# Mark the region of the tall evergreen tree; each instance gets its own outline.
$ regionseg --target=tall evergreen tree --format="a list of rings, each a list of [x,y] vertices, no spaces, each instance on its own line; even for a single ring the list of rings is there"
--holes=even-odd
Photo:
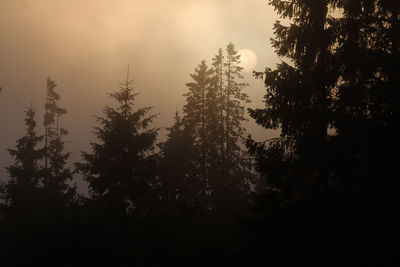
[[[213,196],[214,202],[223,209],[238,209],[246,203],[247,194],[251,188],[249,186],[252,179],[250,157],[242,148],[244,141],[245,130],[241,124],[247,119],[244,117],[245,105],[250,102],[248,96],[243,90],[249,85],[243,82],[242,69],[239,65],[240,63],[240,56],[232,43],[229,43],[225,49],[226,55],[224,56],[221,48],[213,60],[214,74],[213,84],[216,92],[217,101],[211,105],[218,108],[219,126],[215,128],[221,132],[213,138],[218,138],[220,145],[219,161],[217,161],[219,165],[216,170],[219,176],[212,180],[214,193]]]
[[[307,185],[313,184],[315,190],[323,195],[329,190],[329,180],[339,178],[331,157],[337,152],[331,150],[334,143],[336,150],[351,148],[354,158],[367,156],[363,152],[372,152],[372,140],[366,140],[379,133],[375,130],[382,126],[389,134],[391,130],[393,103],[393,84],[389,83],[389,76],[399,70],[391,63],[398,48],[394,47],[393,30],[398,25],[397,18],[393,19],[393,15],[398,5],[389,1],[321,1],[317,3],[306,1],[270,1],[282,17],[291,19],[294,23],[287,27],[278,22],[275,25],[276,39],[271,40],[279,56],[289,58],[294,64],[280,63],[275,70],[267,69],[265,73],[265,82],[267,89],[265,109],[250,110],[251,116],[265,128],[281,129],[281,137],[266,145],[267,150],[281,151],[281,156],[291,166],[284,172],[274,173],[273,168],[269,170],[260,166],[268,176],[269,185],[298,191],[300,186],[305,193]],[[330,15],[336,8],[340,8],[344,11],[341,18],[335,18]],[[294,174],[291,186],[286,182],[290,174]],[[288,170],[296,167],[296,172]],[[333,134],[329,133],[331,127]]]
[[[48,194],[60,199],[62,198],[66,201],[71,200],[74,194],[74,188],[68,185],[68,182],[73,179],[72,173],[68,167],[66,167],[67,161],[70,156],[70,153],[64,153],[64,148],[65,142],[62,138],[69,133],[64,128],[60,127],[59,122],[60,116],[67,114],[67,110],[58,106],[58,102],[60,99],[60,95],[55,90],[57,84],[49,77],[47,78],[45,112],[43,124],[45,128],[45,136],[44,134],[45,144],[44,148],[45,154],[45,161],[43,181],[43,185]]]
[[[43,171],[39,165],[39,161],[43,159],[44,154],[44,150],[37,147],[43,138],[44,137],[37,135],[36,130],[35,112],[31,107],[26,112],[25,125],[27,126],[25,136],[17,140],[16,148],[7,150],[14,159],[14,164],[7,167],[6,169],[10,176],[10,181],[3,185],[3,195],[5,199],[5,206],[3,206],[6,210],[5,214],[15,219],[24,220],[28,217],[34,215],[38,207],[38,201],[39,181]]]
[[[283,17],[293,19],[294,23],[289,26],[284,26],[279,21],[274,25],[276,38],[271,41],[279,56],[286,57],[293,61],[294,66],[283,62],[277,66],[276,70],[267,69],[265,75],[265,83],[268,90],[264,100],[267,104],[266,109],[250,110],[250,115],[265,128],[281,128],[281,138],[272,140],[270,148],[276,153],[279,151],[284,154],[278,156],[290,162],[298,162],[291,165],[284,174],[295,173],[289,168],[298,167],[290,185],[286,184],[287,177],[274,177],[274,175],[285,175],[281,172],[273,173],[268,176],[270,186],[276,186],[280,187],[281,183],[289,195],[295,196],[291,190],[295,190],[299,193],[299,186],[305,186],[310,183],[305,181],[310,179],[319,184],[317,190],[326,191],[328,172],[327,166],[328,128],[331,122],[331,112],[330,108],[333,100],[333,90],[337,77],[337,70],[332,57],[332,42],[331,29],[325,29],[328,19],[328,1],[311,2],[307,1],[296,1],[292,3],[281,1],[271,1],[271,3]],[[303,174],[299,175],[302,170]]]
[[[26,112],[25,122],[26,128],[26,132],[24,136],[17,140],[15,149],[8,150],[14,161],[12,165],[6,167],[10,180],[2,184],[2,197],[0,207],[3,218],[1,218],[0,225],[0,231],[1,237],[0,244],[0,248],[2,252],[2,264],[7,266],[18,265],[23,265],[22,262],[27,259],[32,259],[32,255],[37,251],[33,244],[38,246],[40,243],[39,238],[43,238],[43,232],[40,231],[43,220],[40,220],[42,211],[40,180],[43,170],[40,165],[40,161],[44,159],[44,149],[39,147],[43,137],[37,135],[36,130],[35,112],[31,107]]]
[[[258,168],[264,176],[264,196],[270,203],[258,203],[283,215],[282,206],[288,212],[295,209],[285,219],[281,216],[279,225],[297,224],[289,238],[293,240],[302,235],[308,249],[316,249],[324,253],[329,250],[325,246],[335,246],[346,239],[337,242],[337,232],[347,237],[350,232],[358,237],[357,244],[366,249],[364,239],[358,229],[369,228],[377,212],[375,198],[396,184],[393,174],[393,160],[388,156],[395,142],[394,133],[393,83],[389,82],[392,73],[398,73],[399,68],[392,63],[399,48],[393,33],[398,29],[398,1],[338,1],[334,0],[316,1],[297,0],[293,1],[273,0],[269,2],[283,18],[291,20],[290,24],[284,25],[278,21],[274,26],[275,34],[272,44],[280,57],[288,59],[291,63],[281,62],[274,71],[268,68],[263,75],[267,91],[265,96],[266,108],[249,111],[250,115],[262,126],[269,129],[280,129],[281,137],[261,143],[249,141],[249,147],[258,159]],[[390,192],[386,208],[393,207],[394,194]],[[279,206],[271,205],[277,195]],[[271,213],[267,220],[271,221],[275,213]],[[321,244],[317,249],[312,242]],[[375,140],[385,140],[378,144]],[[389,222],[383,220],[381,226]]]
[[[129,74],[126,81],[120,85],[120,90],[109,95],[119,105],[115,108],[107,106],[103,109],[105,117],[96,117],[100,125],[94,129],[94,133],[98,140],[97,144],[92,142],[92,153],[83,152],[84,163],[78,163],[77,166],[89,183],[91,197],[109,208],[110,212],[117,213],[121,215],[132,212],[142,215],[148,213],[152,195],[152,190],[155,184],[155,172],[156,156],[153,152],[154,144],[157,134],[157,129],[149,128],[150,124],[156,115],[146,116],[151,107],[135,108],[134,103],[135,97],[139,94],[134,92],[135,80],[129,80]]]
[[[212,59],[213,72],[213,76],[214,90],[211,92],[210,99],[214,97],[217,101],[209,101],[210,105],[217,109],[218,122],[216,128],[214,126],[215,132],[218,136],[215,139],[219,144],[220,157],[223,157],[225,150],[223,139],[225,129],[224,110],[225,103],[224,90],[224,59],[223,50],[220,48],[217,55]]]
[[[240,140],[244,133],[244,129],[240,124],[245,121],[244,114],[244,107],[243,103],[250,103],[247,94],[243,90],[248,84],[240,81],[244,77],[241,75],[242,67],[240,67],[240,56],[231,42],[226,48],[226,58],[224,64],[223,62],[224,68],[225,83],[223,95],[224,100],[225,122],[225,144],[226,152],[225,154],[228,160],[232,158],[234,153],[240,150],[238,143]]]
[[[217,149],[210,146],[210,139],[208,135],[209,129],[208,121],[212,115],[209,111],[210,105],[207,100],[209,100],[209,92],[213,90],[211,81],[212,77],[212,70],[208,68],[205,60],[203,60],[195,70],[195,73],[190,75],[193,81],[186,84],[189,91],[186,95],[185,93],[187,103],[184,107],[184,115],[183,120],[185,124],[185,130],[193,133],[193,138],[194,146],[197,150],[199,154],[197,162],[197,170],[196,177],[192,177],[193,183],[198,185],[198,196],[204,201],[209,193],[209,181],[208,179],[210,160],[216,160],[208,158],[210,151]]]

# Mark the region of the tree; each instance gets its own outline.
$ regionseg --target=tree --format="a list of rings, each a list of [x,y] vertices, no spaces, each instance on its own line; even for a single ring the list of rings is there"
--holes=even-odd
[[[42,220],[38,220],[42,204],[40,196],[40,180],[43,171],[39,163],[43,159],[44,151],[39,145],[43,137],[37,135],[36,130],[35,112],[31,106],[26,112],[25,122],[26,128],[25,135],[16,141],[16,148],[8,150],[14,161],[12,165],[5,167],[11,179],[2,184],[0,189],[1,197],[0,210],[2,217],[0,223],[0,232],[2,237],[0,241],[0,248],[3,252],[2,262],[6,265],[17,264],[21,262],[21,258],[29,259],[33,254],[31,245],[40,234],[38,234]]]
[[[340,179],[335,175],[337,166],[327,166],[332,159],[329,155],[333,144],[337,149],[346,147],[359,150],[352,152],[362,157],[360,143],[373,136],[370,131],[378,128],[380,124],[386,124],[391,121],[393,86],[385,81],[396,68],[390,63],[398,48],[392,51],[390,45],[397,43],[389,38],[391,29],[397,26],[396,21],[391,21],[396,4],[390,5],[388,1],[374,3],[370,1],[322,1],[315,3],[304,1],[270,1],[282,17],[292,19],[293,23],[289,26],[284,26],[278,21],[275,25],[276,39],[271,40],[279,56],[288,58],[292,64],[279,63],[276,70],[267,69],[265,73],[265,84],[267,88],[266,109],[250,110],[250,115],[261,125],[266,128],[281,130],[281,138],[269,141],[264,148],[273,150],[288,163],[294,170],[279,173],[275,178],[274,169],[264,169],[270,186],[299,191],[299,186],[303,187],[302,192],[306,191],[307,186],[313,184],[315,190],[325,194],[329,189],[329,179]],[[342,17],[336,18],[329,16],[337,8],[343,9]],[[259,151],[263,151],[263,144],[258,144]],[[292,185],[288,186],[287,180],[293,181]],[[288,178],[291,172],[296,177]],[[257,151],[257,145],[253,143],[253,148]],[[390,24],[382,25],[383,21]],[[329,128],[334,134],[329,133]]]
[[[226,46],[226,56],[221,58],[221,49],[213,62],[216,67],[215,72],[215,76],[216,88],[222,89],[219,95],[222,99],[218,102],[222,103],[220,114],[223,116],[221,121],[223,130],[222,139],[224,146],[223,152],[220,156],[222,160],[221,165],[224,172],[220,178],[223,183],[217,182],[215,196],[223,199],[217,200],[222,204],[234,207],[242,206],[246,201],[246,195],[250,190],[249,186],[252,179],[250,158],[248,154],[241,149],[244,142],[245,129],[242,127],[242,122],[246,121],[244,114],[245,109],[244,105],[250,102],[247,94],[243,91],[249,84],[242,82],[243,77],[241,73],[243,68],[239,66],[240,64],[240,56],[231,42]],[[228,188],[230,192],[223,193],[224,188]],[[222,78],[218,76],[222,74]]]
[[[267,105],[265,109],[250,110],[250,115],[265,128],[281,129],[281,138],[270,141],[270,148],[276,150],[277,146],[284,155],[280,156],[289,161],[298,161],[300,167],[297,171],[290,190],[307,184],[301,177],[305,179],[311,179],[320,183],[319,189],[326,185],[326,168],[321,168],[320,164],[326,160],[326,152],[328,136],[328,128],[331,121],[330,106],[333,100],[332,93],[337,78],[330,49],[333,44],[331,42],[330,29],[326,30],[324,25],[328,22],[328,1],[321,1],[317,3],[302,1],[296,1],[292,4],[281,1],[271,1],[272,5],[285,17],[292,18],[295,23],[285,27],[278,21],[275,26],[276,39],[271,41],[279,56],[287,57],[292,61],[294,66],[284,62],[278,65],[276,70],[267,69],[265,75],[265,82],[267,89],[265,100]],[[278,183],[285,183],[285,177],[275,177],[269,176],[271,186],[275,186],[274,181]],[[299,175],[300,168],[304,170],[304,175]]]
[[[241,122],[245,121],[244,114],[244,108],[243,103],[249,103],[248,95],[242,91],[248,84],[239,81],[244,77],[240,74],[243,68],[239,66],[240,62],[240,56],[231,42],[226,48],[226,59],[222,66],[224,66],[225,86],[223,93],[223,97],[225,116],[224,120],[225,124],[225,146],[226,152],[225,154],[228,160],[235,156],[233,154],[240,150],[238,146],[238,142],[244,133],[244,129],[241,125]]]
[[[297,221],[299,226],[292,235],[306,235],[302,238],[314,249],[312,242],[326,244],[335,239],[334,232],[346,235],[344,228],[359,234],[354,225],[365,227],[371,224],[370,216],[377,212],[372,195],[382,195],[371,184],[382,185],[386,190],[395,184],[392,174],[391,159],[388,155],[394,140],[393,107],[394,87],[392,74],[399,71],[391,62],[398,52],[398,36],[393,34],[398,27],[398,1],[306,1],[302,0],[286,1],[273,0],[269,2],[282,17],[291,20],[290,24],[274,23],[275,38],[271,41],[278,55],[288,60],[277,65],[275,70],[267,68],[265,72],[256,75],[264,78],[267,91],[265,96],[266,108],[248,111],[257,123],[268,129],[280,129],[281,137],[260,143],[249,140],[249,149],[257,156],[258,170],[263,174],[266,199],[277,196],[279,205],[290,213],[285,220]],[[276,205],[270,209],[269,217],[273,218],[272,211],[283,213]],[[387,205],[392,206],[393,193]],[[351,216],[347,216],[350,210],[357,210]],[[377,146],[375,140],[385,140]],[[263,207],[272,206],[265,202]],[[298,210],[297,214],[288,210]],[[318,249],[323,250],[323,244]]]
[[[131,212],[141,215],[145,215],[149,212],[149,208],[155,183],[155,172],[156,156],[153,152],[154,144],[157,134],[157,129],[148,127],[156,115],[146,116],[151,109],[150,107],[134,109],[134,101],[138,93],[134,93],[135,80],[129,80],[129,75],[125,82],[120,85],[120,90],[109,95],[119,105],[115,108],[107,106],[103,109],[105,117],[96,117],[100,125],[95,128],[94,133],[98,140],[97,144],[92,142],[92,153],[82,152],[84,163],[78,163],[77,166],[89,184],[91,197],[109,209],[109,212],[124,215]]]
[[[43,180],[43,186],[48,195],[59,200],[63,199],[64,202],[71,200],[74,194],[74,189],[68,185],[68,181],[72,180],[72,173],[69,168],[66,167],[67,161],[70,156],[70,153],[63,153],[65,142],[62,137],[67,135],[68,131],[58,125],[60,116],[67,114],[67,110],[59,107],[57,103],[60,99],[60,95],[55,90],[57,84],[49,77],[47,78],[46,95],[45,112],[43,125],[45,126],[45,136],[44,134],[45,144],[44,149],[45,153],[44,157],[45,161]]]
[[[17,140],[16,145],[16,149],[10,149],[8,150],[10,154],[14,159],[14,164],[7,167],[6,169],[10,176],[10,181],[3,186],[3,194],[6,202],[4,208],[6,209],[5,214],[10,218],[21,220],[29,220],[29,216],[34,216],[38,206],[38,201],[39,181],[43,171],[39,165],[39,161],[43,159],[44,154],[44,150],[37,147],[43,138],[42,136],[37,136],[36,131],[35,111],[31,107],[26,112],[25,125],[27,126],[25,136]]]
[[[209,187],[210,161],[216,160],[211,158],[210,157],[210,152],[216,150],[216,147],[211,146],[211,140],[209,135],[210,131],[215,131],[215,129],[209,129],[209,120],[214,114],[209,110],[210,106],[210,92],[213,91],[212,84],[212,70],[208,68],[205,60],[203,60],[195,70],[195,73],[190,75],[193,81],[186,84],[189,92],[185,94],[187,103],[184,107],[184,113],[183,122],[185,127],[184,131],[192,133],[193,141],[193,145],[199,154],[196,164],[197,172],[192,174],[191,183],[197,187],[197,193],[195,194],[200,201],[204,204],[208,196],[210,188]]]
[[[214,130],[215,135],[214,140],[218,140],[220,155],[222,158],[225,153],[224,137],[225,127],[224,113],[225,101],[224,78],[224,57],[223,50],[220,48],[217,55],[212,59],[213,73],[213,86],[214,90],[211,90],[208,95],[210,100],[208,102],[211,110],[213,110],[217,115],[218,119],[216,125],[212,126]]]

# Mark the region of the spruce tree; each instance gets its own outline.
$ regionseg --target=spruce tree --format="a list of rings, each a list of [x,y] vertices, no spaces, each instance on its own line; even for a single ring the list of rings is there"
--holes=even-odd
[[[242,68],[239,66],[240,62],[240,57],[233,43],[229,43],[225,48],[226,55],[224,56],[221,49],[215,57],[213,62],[214,68],[214,88],[216,88],[219,106],[217,104],[220,121],[219,119],[220,126],[216,128],[221,131],[219,140],[221,149],[219,156],[219,171],[217,168],[218,177],[212,180],[214,193],[213,198],[215,203],[223,209],[237,210],[241,210],[246,203],[247,195],[250,190],[250,184],[252,181],[250,157],[243,149],[245,137],[245,130],[241,124],[246,121],[245,114],[245,104],[250,102],[248,96],[243,90],[249,85],[243,81]]]
[[[66,167],[67,161],[70,156],[70,153],[64,153],[64,148],[65,142],[62,138],[67,135],[68,131],[61,127],[59,121],[61,116],[67,114],[67,110],[58,106],[58,102],[60,99],[60,95],[55,90],[57,84],[49,77],[47,78],[45,112],[43,124],[45,128],[45,133],[44,137],[45,141],[44,152],[45,150],[44,161],[43,187],[48,194],[54,198],[68,202],[74,196],[74,188],[68,185],[68,182],[72,180],[72,173],[68,167]]]
[[[185,131],[193,132],[193,137],[194,147],[198,150],[197,171],[196,177],[192,177],[192,183],[198,185],[198,197],[204,202],[209,192],[209,182],[208,177],[209,171],[208,167],[210,163],[209,152],[216,149],[210,146],[210,139],[208,135],[209,131],[208,121],[211,114],[208,109],[210,105],[207,102],[209,96],[209,92],[212,90],[211,86],[212,70],[208,68],[205,60],[203,60],[195,70],[195,73],[191,74],[190,75],[193,81],[186,84],[189,92],[185,94],[187,103],[184,107],[184,115],[183,120],[185,124]]]
[[[26,112],[25,125],[27,126],[25,136],[17,140],[15,149],[9,149],[8,151],[14,160],[14,164],[6,167],[7,171],[10,176],[10,180],[3,186],[3,194],[5,201],[5,214],[11,218],[26,221],[29,217],[34,216],[38,209],[39,183],[42,172],[39,162],[43,159],[44,154],[44,150],[38,147],[44,136],[37,136],[36,129],[35,112],[31,107]]]
[[[153,151],[158,129],[149,128],[150,124],[156,115],[147,115],[151,107],[136,108],[134,102],[137,95],[134,91],[135,80],[129,80],[129,74],[126,81],[120,85],[119,91],[108,95],[117,102],[117,107],[106,106],[103,110],[104,117],[96,117],[99,125],[93,130],[98,142],[91,144],[92,153],[82,152],[84,162],[77,164],[78,169],[82,172],[89,185],[91,197],[107,208],[109,212],[124,215],[131,212],[141,215],[146,215],[149,211],[156,181],[155,174],[156,155]]]
[[[262,143],[250,145],[255,153],[259,155],[260,169],[266,176],[269,186],[286,192],[296,199],[300,195],[311,190],[322,197],[329,192],[334,184],[347,180],[339,177],[347,174],[340,169],[344,155],[350,162],[359,158],[369,158],[369,154],[375,150],[373,140],[386,136],[383,140],[389,140],[387,135],[392,131],[394,86],[395,79],[393,75],[397,70],[392,61],[399,49],[393,33],[398,24],[396,14],[399,5],[390,1],[323,1],[313,2],[300,0],[291,2],[283,1],[270,1],[282,17],[293,20],[292,24],[285,26],[278,21],[275,25],[276,38],[271,41],[279,56],[288,58],[292,63],[280,62],[275,70],[267,69],[265,73],[259,74],[264,76],[267,93],[265,97],[266,107],[262,109],[250,110],[250,115],[265,128],[281,130],[281,137]],[[277,172],[275,168],[267,168],[268,160],[285,162],[287,170]],[[331,17],[332,12],[341,12],[337,8],[343,9],[340,18]],[[382,131],[375,131],[382,126]]]
[[[243,68],[239,66],[240,62],[240,56],[231,42],[226,48],[226,56],[224,64],[224,74],[225,82],[223,95],[224,101],[224,105],[223,109],[225,112],[225,116],[224,120],[225,124],[225,128],[224,139],[226,152],[225,154],[227,159],[229,160],[234,157],[235,152],[239,151],[238,143],[243,136],[244,132],[244,128],[240,124],[246,120],[244,116],[244,108],[243,103],[248,103],[249,101],[247,94],[242,90],[249,85],[241,81],[244,77],[240,74]]]
[[[276,238],[293,240],[306,250],[316,250],[322,255],[340,243],[355,242],[361,251],[372,248],[359,229],[372,227],[375,215],[381,213],[375,207],[382,205],[374,200],[385,195],[385,209],[392,210],[394,195],[390,189],[397,186],[397,179],[393,178],[394,166],[391,154],[395,141],[394,113],[394,89],[399,80],[392,75],[400,69],[392,63],[398,55],[398,22],[399,1],[306,1],[302,0],[288,1],[273,0],[269,2],[283,18],[291,20],[289,24],[275,23],[275,37],[271,42],[277,53],[284,60],[273,70],[268,68],[260,75],[264,78],[266,89],[265,101],[266,105],[263,109],[250,110],[250,115],[264,128],[281,130],[280,137],[260,143],[249,141],[249,148],[257,157],[258,169],[263,175],[264,194],[258,204],[265,213],[263,220],[277,227],[276,232],[286,233]],[[382,220],[379,225],[385,229],[390,220]],[[299,225],[290,230],[281,228],[292,224]],[[358,237],[347,240],[350,234]],[[339,232],[342,239],[336,239]]]
[[[18,265],[24,265],[22,262],[32,259],[34,254],[37,258],[38,247],[43,248],[41,241],[44,237],[43,224],[43,203],[41,199],[40,179],[42,175],[43,170],[39,163],[43,160],[44,150],[40,146],[43,137],[37,135],[36,129],[35,112],[32,107],[27,110],[25,119],[26,131],[24,136],[17,140],[15,148],[8,150],[13,159],[13,164],[6,167],[10,179],[2,184],[2,197],[0,207],[3,218],[0,218],[0,231],[1,237],[0,244],[0,248],[2,252],[2,263],[7,266]]]
[[[216,101],[209,101],[211,106],[211,102],[217,110],[218,121],[217,126],[214,128],[217,135],[218,136],[214,139],[217,140],[219,144],[220,157],[223,157],[225,149],[223,138],[225,129],[224,110],[225,103],[224,90],[224,59],[223,50],[220,48],[217,55],[212,59],[213,73],[213,81],[212,79],[214,90],[211,92],[214,96]]]

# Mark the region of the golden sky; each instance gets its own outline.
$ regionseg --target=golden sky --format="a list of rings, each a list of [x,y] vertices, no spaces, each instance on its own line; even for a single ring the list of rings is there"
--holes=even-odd
[[[23,135],[23,126],[24,111],[31,101],[36,109],[39,127],[42,122],[46,78],[50,75],[58,84],[58,91],[61,95],[60,105],[70,112],[62,118],[62,123],[70,132],[68,150],[74,152],[73,160],[78,160],[81,149],[88,149],[88,144],[92,139],[91,131],[94,124],[93,115],[100,115],[101,108],[106,104],[111,104],[106,93],[116,90],[119,82],[125,79],[128,64],[134,70],[132,75],[137,81],[137,88],[142,94],[136,99],[139,106],[147,105],[154,106],[154,113],[161,113],[155,123],[157,127],[169,127],[175,111],[180,110],[184,104],[185,83],[189,81],[189,75],[201,60],[205,59],[209,62],[219,48],[233,42],[237,49],[247,48],[252,50],[257,54],[258,62],[256,69],[261,71],[266,67],[273,67],[278,60],[268,40],[272,37],[273,22],[278,18],[266,0],[122,0],[0,0],[0,86],[4,87],[0,95],[0,167],[8,164],[10,159],[5,149],[14,146],[16,139]],[[250,74],[246,74],[250,87],[246,89],[253,102],[250,106],[260,106],[265,91],[261,81],[255,81]],[[266,134],[250,123],[250,130],[260,137]]]

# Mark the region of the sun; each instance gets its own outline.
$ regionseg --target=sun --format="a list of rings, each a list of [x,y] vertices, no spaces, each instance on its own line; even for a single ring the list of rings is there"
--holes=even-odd
[[[240,54],[240,59],[241,63],[238,65],[243,68],[243,72],[250,72],[254,70],[256,66],[257,62],[257,56],[254,51],[253,51],[250,49],[240,49],[238,52],[239,56]]]

